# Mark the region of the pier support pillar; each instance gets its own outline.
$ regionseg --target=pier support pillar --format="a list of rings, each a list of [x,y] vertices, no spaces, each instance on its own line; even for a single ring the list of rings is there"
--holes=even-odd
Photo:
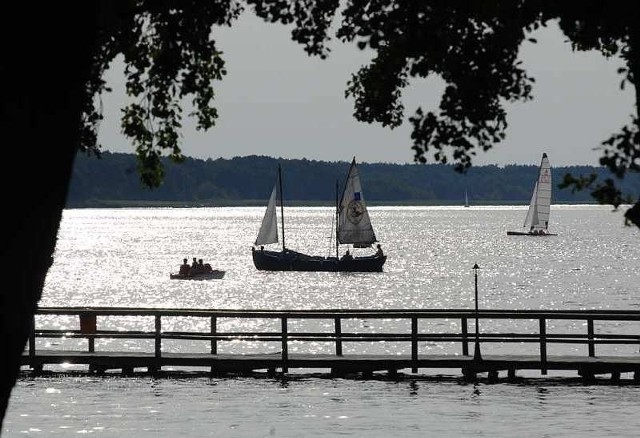
[[[620,381],[620,372],[618,371],[613,371],[611,374],[611,382],[614,383],[619,383]]]
[[[489,382],[494,383],[498,381],[499,373],[500,372],[496,370],[492,370],[488,372],[488,378]]]
[[[509,368],[507,374],[508,381],[512,382],[516,380],[517,376],[516,375],[516,369],[514,368]]]
[[[583,382],[588,383],[594,382],[595,380],[595,375],[592,371],[588,370],[582,370],[578,372],[580,373],[579,374],[582,378]]]
[[[470,369],[466,368],[462,370],[463,377],[466,382],[472,382],[476,380],[477,376],[476,372]]]

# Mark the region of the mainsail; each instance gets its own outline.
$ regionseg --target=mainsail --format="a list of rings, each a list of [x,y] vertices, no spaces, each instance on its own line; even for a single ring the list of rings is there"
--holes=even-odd
[[[538,178],[536,182],[526,218],[523,227],[530,231],[535,232],[542,230],[547,231],[549,222],[552,184],[550,163],[546,153],[544,153],[542,159],[541,165],[540,165]]]
[[[356,247],[369,247],[373,243],[377,241],[366,206],[356,162],[354,157],[346,180],[344,189],[338,210],[338,216],[337,239],[340,244],[352,244]]]
[[[278,242],[277,220],[276,209],[276,203],[277,183],[272,191],[266,211],[261,224],[255,243],[256,246],[274,243]]]

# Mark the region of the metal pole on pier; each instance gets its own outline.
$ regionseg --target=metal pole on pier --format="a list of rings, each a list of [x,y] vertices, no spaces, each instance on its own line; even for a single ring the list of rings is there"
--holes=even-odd
[[[475,288],[475,340],[474,357],[474,361],[480,361],[482,360],[480,348],[479,335],[479,316],[478,293],[478,270],[480,269],[477,263],[473,267],[474,272]]]

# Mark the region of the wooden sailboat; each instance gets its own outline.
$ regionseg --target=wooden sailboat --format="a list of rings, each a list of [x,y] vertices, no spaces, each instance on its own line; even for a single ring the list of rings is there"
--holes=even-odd
[[[339,244],[351,244],[355,248],[365,248],[370,247],[377,241],[366,206],[356,162],[354,157],[346,179],[342,196],[336,203],[336,255],[329,257],[310,255],[288,249],[285,244],[284,210],[282,199],[282,175],[280,165],[278,169],[278,179],[274,187],[257,237],[252,248],[252,254],[254,265],[258,270],[279,271],[335,271],[358,272],[381,272],[387,257],[382,252],[378,243],[378,250],[375,254],[366,256],[347,256],[339,257]],[[278,191],[280,195],[282,239],[282,247],[281,251],[267,250],[263,246],[278,242],[277,217],[276,209]]]
[[[543,153],[542,160],[539,168],[538,177],[535,183],[532,196],[526,218],[521,231],[507,231],[507,235],[547,236],[556,235],[549,232],[548,228],[549,222],[552,188],[551,169],[549,160],[546,153]]]

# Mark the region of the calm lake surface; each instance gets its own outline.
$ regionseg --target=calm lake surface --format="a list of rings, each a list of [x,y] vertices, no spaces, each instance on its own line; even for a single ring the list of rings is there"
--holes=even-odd
[[[456,207],[370,207],[370,214],[378,237],[388,257],[383,273],[331,273],[261,272],[254,269],[250,252],[265,208],[139,209],[85,209],[64,211],[54,263],[48,275],[41,306],[116,306],[239,309],[301,309],[474,308],[473,264],[479,264],[479,307],[506,309],[599,309],[640,310],[640,230],[623,226],[623,210],[613,213],[609,207],[552,205],[550,230],[559,236],[539,237],[506,236],[506,230],[520,230],[528,206]],[[444,379],[407,377],[398,381],[334,379],[311,375],[292,375],[290,379],[220,378],[80,377],[58,376],[21,379],[13,391],[1,436],[74,436],[90,434],[108,437],[304,437],[308,436],[409,437],[438,436],[525,437],[636,437],[640,428],[640,386],[626,383],[619,385],[588,384],[553,376],[543,379],[536,374],[518,383],[463,383],[457,369]],[[336,252],[332,244],[333,212],[329,207],[285,208],[286,246],[310,254],[330,255]],[[168,279],[184,258],[198,257],[227,272],[223,280],[180,282]],[[620,354],[640,354],[637,347]],[[356,249],[355,255],[374,252]]]

